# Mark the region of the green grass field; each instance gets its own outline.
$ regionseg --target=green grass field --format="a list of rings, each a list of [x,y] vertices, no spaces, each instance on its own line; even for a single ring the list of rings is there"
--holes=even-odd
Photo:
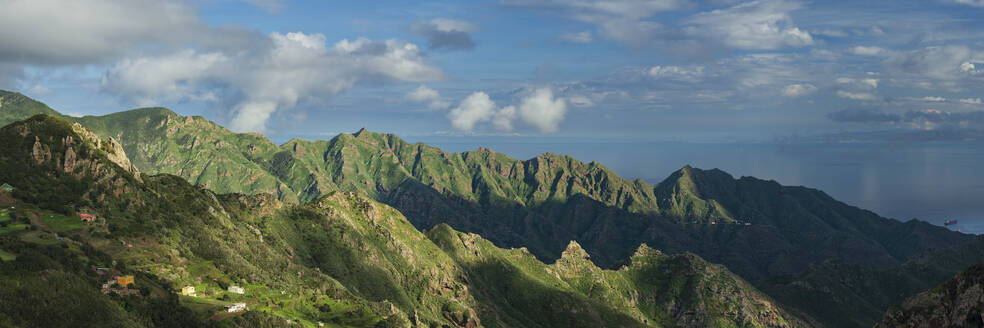
[[[0,222],[5,222],[11,220],[10,214],[8,209],[0,209]]]
[[[81,229],[85,226],[85,223],[81,221],[78,217],[55,215],[57,214],[41,214],[41,221],[43,222],[56,232],[63,232]]]
[[[11,232],[23,230],[27,229],[30,225],[21,223],[22,224],[12,224],[5,227],[0,227],[0,234],[5,234]]]
[[[57,245],[62,242],[58,240],[52,235],[42,231],[32,231],[20,235],[21,240],[26,242],[38,244],[43,245]]]
[[[0,249],[0,261],[12,261],[16,259],[17,255],[6,251],[2,249]]]

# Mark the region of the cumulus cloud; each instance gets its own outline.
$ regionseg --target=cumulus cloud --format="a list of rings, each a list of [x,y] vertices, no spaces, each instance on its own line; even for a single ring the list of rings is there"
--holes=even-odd
[[[450,120],[453,128],[462,131],[471,132],[479,122],[488,121],[494,116],[498,109],[494,101],[484,92],[474,92],[466,98],[455,108],[448,113],[448,117]]]
[[[153,58],[145,58],[125,59],[119,62],[104,73],[102,80],[102,87],[104,91],[127,97],[132,102],[140,106],[150,106],[158,104],[160,101],[179,100],[189,96],[195,92],[197,84],[214,73],[213,68],[228,61],[227,57],[220,53],[212,53],[200,54],[192,50],[184,50],[174,54]]]
[[[962,72],[972,76],[984,74],[984,69],[978,69],[977,67],[979,63],[975,64],[975,62],[968,61],[960,64],[959,70]]]
[[[547,86],[530,91],[521,98],[518,106],[508,106],[499,108],[491,98],[485,92],[474,92],[466,98],[456,107],[449,112],[447,116],[453,128],[460,131],[473,132],[479,123],[491,121],[494,128],[501,131],[512,131],[514,127],[514,122],[517,118],[524,123],[537,129],[543,133],[556,133],[559,129],[559,124],[564,120],[567,110],[567,99],[560,97],[555,97],[553,90]]]
[[[562,34],[560,37],[562,40],[573,43],[589,43],[593,41],[593,34],[589,31],[584,31],[580,32],[575,32]]]
[[[942,97],[934,96],[926,96],[919,99],[920,100],[927,102],[945,102],[947,101],[946,98]]]
[[[771,50],[786,47],[798,47],[811,45],[815,42],[809,32],[799,29],[794,23],[789,13],[804,8],[803,4],[797,1],[771,0],[757,0],[739,4],[732,7],[698,14],[690,18],[688,22],[694,26],[687,31],[692,35],[712,37],[733,48],[755,50]]]
[[[224,27],[220,28],[211,27],[202,22],[196,14],[196,10],[183,1],[171,0],[132,0],[128,1],[96,0],[61,1],[57,0],[32,0],[28,1],[5,1],[0,16],[0,40],[4,40],[0,52],[0,61],[31,65],[76,65],[106,62],[142,50],[141,46],[152,45],[156,47],[171,48],[192,44],[209,49],[233,47],[243,49],[264,44],[257,34],[241,29]]]
[[[261,52],[203,53],[193,50],[183,50],[173,54],[153,57],[141,57],[122,60],[107,71],[103,76],[102,87],[104,91],[133,99],[139,103],[154,103],[163,100],[190,99],[209,95],[190,93],[197,86],[208,85],[231,89],[241,96],[231,110],[233,117],[229,126],[236,131],[264,131],[266,122],[275,111],[294,107],[300,100],[311,97],[325,97],[345,91],[362,82],[375,83],[398,82],[423,82],[443,79],[443,71],[425,63],[417,45],[397,40],[375,41],[363,38],[354,40],[342,39],[329,48],[324,35],[297,33],[280,34],[275,32],[268,36],[273,46]]]
[[[783,88],[782,93],[785,97],[798,97],[806,95],[811,94],[818,89],[813,85],[803,83],[805,84],[790,84]]]
[[[513,122],[516,116],[516,110],[515,106],[506,106],[498,111],[493,117],[492,120],[493,125],[496,129],[504,131],[513,131]]]
[[[972,104],[977,105],[984,104],[984,102],[982,102],[982,98],[966,98],[964,99],[959,99],[960,104],[961,103],[968,104]]]
[[[553,133],[558,131],[560,122],[563,121],[567,111],[567,103],[565,99],[561,98],[554,98],[553,91],[549,88],[541,88],[536,90],[530,95],[522,99],[518,108],[521,119],[526,123],[534,126],[544,133]]]
[[[879,98],[872,91],[878,87],[879,83],[879,79],[873,78],[855,78],[841,77],[836,79],[839,90],[835,93],[838,97],[847,99],[869,101],[875,100]]]
[[[439,110],[448,108],[451,105],[440,96],[439,92],[424,85],[420,85],[419,87],[406,94],[406,99],[416,102],[428,103],[428,108],[435,110]]]
[[[474,32],[478,29],[477,26],[467,22],[445,18],[436,18],[429,21],[417,22],[411,24],[410,31],[426,38],[429,49],[462,50],[468,50],[474,48],[475,44],[470,33]]]

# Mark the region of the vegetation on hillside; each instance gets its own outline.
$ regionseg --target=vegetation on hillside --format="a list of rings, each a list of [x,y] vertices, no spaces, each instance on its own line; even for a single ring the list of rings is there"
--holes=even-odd
[[[100,135],[118,140],[138,170],[146,174],[171,173],[196,185],[224,193],[265,193],[291,204],[314,200],[337,191],[353,191],[398,209],[417,229],[430,230],[443,223],[461,231],[479,234],[500,247],[524,247],[540,261],[559,260],[568,242],[575,239],[600,267],[612,269],[629,264],[637,246],[644,243],[670,254],[690,252],[728,268],[780,300],[807,292],[815,302],[788,301],[821,322],[861,326],[872,325],[886,307],[946,276],[922,275],[918,280],[903,278],[897,284],[867,284],[864,293],[845,294],[860,288],[820,273],[842,264],[866,277],[877,277],[936,249],[951,248],[974,241],[974,237],[918,221],[898,222],[834,200],[821,191],[747,177],[736,178],[722,171],[684,167],[657,185],[624,179],[598,163],[584,163],[565,155],[545,154],[521,161],[487,149],[452,154],[423,144],[410,144],[393,135],[364,131],[340,135],[328,141],[293,140],[278,146],[259,134],[236,134],[200,117],[183,117],[163,108],[145,108],[96,117],[71,118]],[[27,101],[18,105],[4,104],[0,111],[15,109],[22,115],[47,108]],[[49,208],[64,204],[89,207],[92,198],[50,200]],[[131,213],[126,202],[107,207],[113,216],[126,217]],[[178,183],[169,178],[147,178],[146,185],[174,186]],[[141,228],[168,225],[135,218],[126,224]],[[133,187],[131,202],[141,203],[148,193]],[[802,286],[796,281],[812,281],[808,289],[787,291],[783,286]],[[974,255],[970,251],[953,264],[968,265]],[[954,265],[939,271],[951,275],[964,267]],[[87,188],[65,180],[58,188]],[[19,194],[26,199],[33,192],[29,186]],[[176,196],[170,207],[189,200]],[[70,189],[57,197],[74,197]],[[816,293],[811,290],[830,290],[838,292]]]
[[[966,269],[944,283],[905,300],[890,309],[876,328],[903,327],[984,327],[984,263],[980,263]]]
[[[50,116],[41,115],[0,128],[0,166],[11,169],[0,172],[0,179],[15,187],[15,193],[0,192],[9,221],[29,227],[0,233],[0,248],[11,255],[0,265],[0,304],[11,310],[4,323],[16,326],[56,325],[141,327],[192,326],[270,326],[296,324],[307,326],[455,326],[460,327],[635,326],[792,327],[801,322],[722,266],[710,264],[693,255],[666,255],[642,246],[627,267],[614,271],[599,269],[576,243],[571,244],[556,263],[547,266],[524,249],[501,249],[477,235],[458,232],[442,224],[422,234],[395,209],[353,192],[331,192],[304,204],[283,203],[268,195],[217,194],[172,175],[137,175],[112,159],[113,155],[70,123]],[[100,291],[100,285],[109,275],[135,274],[139,292]],[[83,212],[105,218],[105,224],[73,224],[65,219]],[[225,306],[244,301],[249,312],[225,314]],[[62,203],[48,203],[41,200],[60,192],[73,193]],[[184,286],[195,286],[196,296],[176,295]],[[63,190],[57,185],[69,180],[81,190]],[[233,285],[245,287],[244,295],[226,292]]]

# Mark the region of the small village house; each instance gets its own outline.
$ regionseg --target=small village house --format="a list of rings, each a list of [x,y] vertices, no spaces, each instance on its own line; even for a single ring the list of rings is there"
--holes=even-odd
[[[227,312],[237,312],[244,311],[248,310],[246,303],[236,303],[231,305],[227,308]]]
[[[95,217],[95,216],[90,214],[84,213],[80,213],[79,216],[82,221],[87,222],[94,222],[96,218]]]
[[[228,292],[242,295],[246,292],[245,291],[242,287],[236,286],[231,286],[228,288]]]
[[[119,276],[115,277],[116,283],[121,287],[126,287],[129,285],[135,285],[135,281],[134,276],[130,275],[125,275],[127,276]]]
[[[181,289],[181,295],[190,296],[196,296],[195,286],[186,286]]]

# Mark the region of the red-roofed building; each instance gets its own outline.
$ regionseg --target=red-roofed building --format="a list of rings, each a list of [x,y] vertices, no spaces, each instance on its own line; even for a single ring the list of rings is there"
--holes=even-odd
[[[94,222],[96,218],[92,215],[84,213],[80,213],[79,216],[82,221],[89,222]]]

